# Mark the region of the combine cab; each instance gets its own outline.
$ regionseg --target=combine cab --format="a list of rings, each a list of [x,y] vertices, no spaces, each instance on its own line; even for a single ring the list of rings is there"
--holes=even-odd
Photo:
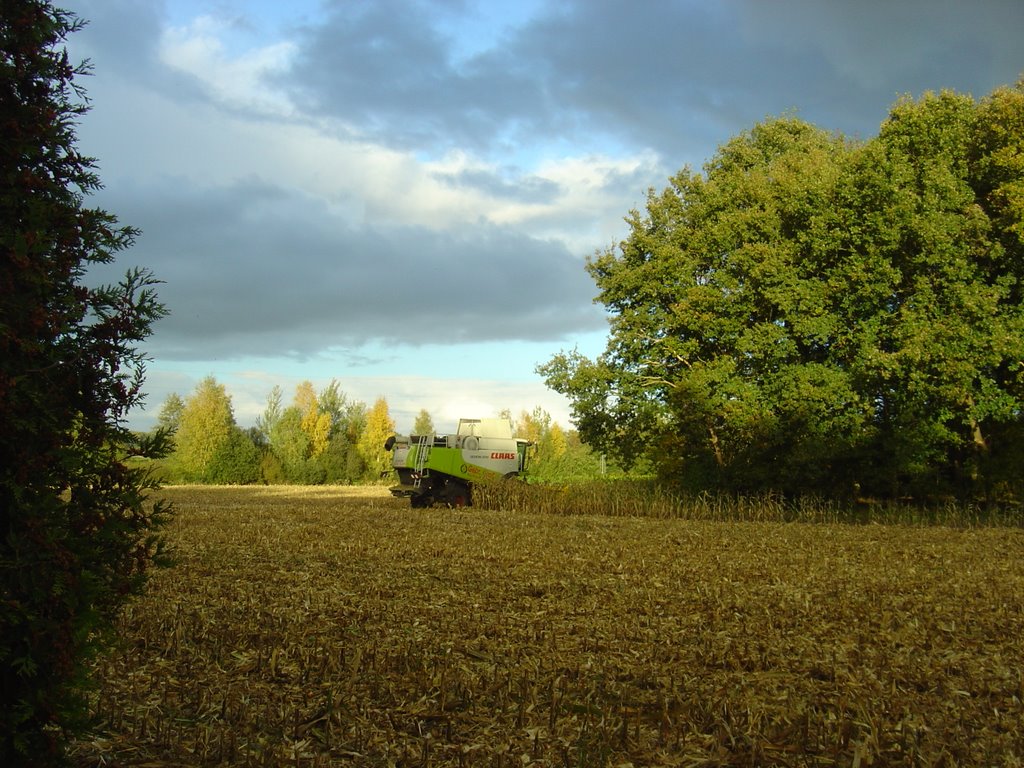
[[[383,447],[392,453],[392,464],[398,476],[399,484],[390,489],[394,496],[409,497],[412,508],[429,507],[436,503],[454,507],[471,505],[473,485],[519,476],[526,468],[526,450],[529,444],[527,440],[513,437],[512,422],[507,419],[460,419],[456,435],[391,436]]]

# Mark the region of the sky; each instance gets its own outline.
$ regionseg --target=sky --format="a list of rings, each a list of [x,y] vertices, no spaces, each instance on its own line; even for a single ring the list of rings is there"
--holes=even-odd
[[[93,74],[84,80],[93,107],[78,127],[78,149],[94,157],[105,188],[87,200],[143,231],[136,244],[89,280],[115,282],[131,266],[153,270],[169,314],[142,347],[149,357],[145,405],[132,414],[131,426],[148,430],[170,392],[186,398],[206,375],[227,387],[239,426],[253,426],[275,384],[290,398],[305,379],[321,389],[334,379],[350,400],[386,399],[399,431],[409,431],[420,409],[428,410],[439,432],[453,431],[458,419],[541,409],[571,428],[569,402],[546,387],[535,368],[563,350],[596,357],[607,345],[607,320],[585,266],[588,257],[614,247],[629,233],[624,218],[684,166],[698,171],[726,141],[768,118],[789,114],[852,138],[871,139],[897,99],[949,88],[979,98],[1024,75],[1024,2],[1017,0],[157,0],[57,0],[89,23],[67,41],[72,60],[90,59]]]

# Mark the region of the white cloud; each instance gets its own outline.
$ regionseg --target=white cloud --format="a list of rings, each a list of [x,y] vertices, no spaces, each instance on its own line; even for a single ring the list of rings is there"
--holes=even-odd
[[[630,207],[642,204],[648,185],[664,184],[668,176],[658,155],[651,150],[618,157],[592,155],[581,157],[568,156],[547,161],[535,170],[535,176],[549,181],[563,193],[546,205],[508,206],[495,213],[495,220],[504,223],[521,223],[539,237],[560,239],[576,255],[590,255],[595,248],[603,248],[622,238],[627,233],[623,220]]]
[[[204,15],[196,18],[186,26],[168,27],[162,37],[159,47],[159,55],[162,62],[171,68],[190,75],[203,84],[213,99],[229,107],[240,108],[273,115],[290,116],[295,114],[294,106],[283,89],[273,87],[272,76],[288,69],[296,52],[296,45],[289,41],[282,41],[243,51],[232,57],[222,38],[228,30],[225,23],[212,16]]]

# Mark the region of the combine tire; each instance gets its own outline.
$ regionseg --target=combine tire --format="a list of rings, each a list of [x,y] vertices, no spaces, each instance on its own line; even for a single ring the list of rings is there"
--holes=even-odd
[[[471,506],[471,489],[468,483],[457,480],[448,480],[443,489],[440,495],[440,500],[449,507],[456,508]]]
[[[411,508],[429,508],[433,503],[433,496],[429,493],[424,493],[422,494],[410,496],[410,504]]]

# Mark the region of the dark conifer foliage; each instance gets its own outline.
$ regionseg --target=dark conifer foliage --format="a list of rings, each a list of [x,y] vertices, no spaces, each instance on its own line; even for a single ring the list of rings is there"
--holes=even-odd
[[[85,205],[86,196],[100,187],[94,161],[76,148],[76,122],[89,106],[80,82],[89,65],[72,65],[63,46],[68,36],[81,28],[83,21],[43,0],[0,0],[0,591],[0,765],[59,763],[63,739],[83,726],[86,663],[125,600],[141,589],[148,566],[161,559],[157,530],[169,511],[165,505],[145,501],[155,482],[136,458],[158,456],[168,442],[163,432],[138,440],[125,426],[126,414],[141,401],[145,359],[138,347],[165,311],[153,290],[157,280],[147,271],[130,270],[121,284],[91,288],[85,280],[90,265],[109,263],[132,243],[138,232],[120,225],[112,214]]]

